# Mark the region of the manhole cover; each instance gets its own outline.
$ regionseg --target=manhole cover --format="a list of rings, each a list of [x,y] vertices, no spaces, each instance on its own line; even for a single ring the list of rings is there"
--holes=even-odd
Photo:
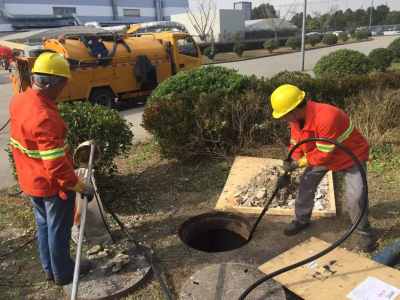
[[[115,299],[126,294],[134,289],[144,281],[150,273],[151,267],[147,261],[142,249],[130,248],[127,254],[129,257],[129,263],[123,267],[124,268],[114,274],[110,268],[106,268],[107,263],[98,263],[91,261],[94,266],[90,273],[79,280],[78,294],[77,299],[82,300],[92,300]],[[66,295],[69,299],[71,298],[72,288],[72,284],[63,287]]]
[[[264,275],[254,267],[250,265],[230,263],[224,264],[215,264],[208,266],[192,275],[184,284],[180,294],[180,300],[203,300],[207,299],[224,300],[237,300],[243,292],[252,284]],[[252,291],[247,299],[268,300],[286,300],[284,289],[275,281],[269,280]]]
[[[178,235],[183,242],[190,247],[201,251],[210,252],[220,252],[233,250],[241,247],[246,244],[251,228],[249,223],[243,217],[228,213],[206,213],[189,219],[180,226]]]

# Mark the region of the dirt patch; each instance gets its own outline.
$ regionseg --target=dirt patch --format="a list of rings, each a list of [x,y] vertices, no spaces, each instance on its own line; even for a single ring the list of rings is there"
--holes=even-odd
[[[284,237],[282,231],[291,218],[266,215],[259,226],[252,241],[243,247],[233,251],[212,254],[191,249],[182,243],[177,234],[179,226],[188,218],[212,211],[226,181],[233,159],[225,160],[193,160],[190,164],[167,160],[160,158],[156,143],[147,143],[136,146],[128,158],[119,160],[120,173],[112,177],[98,179],[103,201],[119,216],[135,239],[153,248],[164,270],[171,288],[175,295],[179,293],[185,281],[197,271],[213,263],[236,262],[257,266],[312,236],[331,242],[338,238],[350,224],[346,213],[334,218],[317,219],[306,232],[290,238]],[[62,290],[51,284],[46,283],[39,262],[35,243],[31,243],[23,249],[4,259],[0,259],[0,266],[4,261],[9,265],[0,271],[0,299],[39,299],[50,300],[63,298]],[[370,206],[371,222],[381,236],[380,247],[400,235],[399,227],[400,203],[400,180],[397,174],[398,164],[391,162],[380,169],[371,165],[369,174]],[[34,229],[32,213],[29,202],[0,195],[0,231],[11,227],[23,230]],[[164,299],[159,284],[154,279],[139,290],[124,299],[129,300],[138,299]],[[0,241],[0,255],[23,244],[30,235]],[[283,152],[266,148],[250,150],[246,152],[266,157],[281,158]],[[336,196],[338,207],[343,206],[340,178],[336,177]],[[123,237],[115,223],[107,216],[116,237]],[[349,249],[353,248],[357,239],[355,235],[344,246]],[[245,216],[250,223],[255,222],[255,217]]]

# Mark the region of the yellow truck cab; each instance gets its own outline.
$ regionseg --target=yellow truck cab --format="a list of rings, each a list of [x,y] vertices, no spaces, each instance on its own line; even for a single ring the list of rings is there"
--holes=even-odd
[[[11,76],[15,93],[25,90],[30,84],[30,71],[37,56],[43,51],[52,51],[62,54],[71,64],[72,77],[58,101],[85,100],[112,107],[116,100],[135,98],[142,98],[148,96],[159,83],[180,71],[198,67],[202,64],[200,51],[190,34],[183,32],[164,32],[135,34],[120,34],[104,32],[95,34],[65,34],[57,38],[47,39],[43,42],[40,48],[29,52],[21,50],[15,61],[15,65]],[[26,45],[18,47],[16,43],[11,43],[14,51],[24,49]],[[9,48],[10,43],[6,43]]]

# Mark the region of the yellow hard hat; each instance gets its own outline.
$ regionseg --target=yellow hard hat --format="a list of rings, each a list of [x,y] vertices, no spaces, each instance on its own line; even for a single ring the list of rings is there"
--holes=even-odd
[[[49,52],[45,52],[41,54],[36,60],[32,69],[32,73],[37,73],[46,74],[64,77],[71,78],[70,66],[67,60],[61,55],[57,53]]]
[[[272,114],[275,119],[279,119],[294,109],[302,102],[305,97],[305,92],[301,90],[297,87],[293,85],[289,84],[283,84],[274,91],[271,96],[271,103],[273,110]]]

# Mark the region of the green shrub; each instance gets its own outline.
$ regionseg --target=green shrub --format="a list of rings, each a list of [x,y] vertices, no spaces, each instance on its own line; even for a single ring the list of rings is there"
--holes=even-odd
[[[338,38],[342,41],[344,42],[348,41],[349,37],[348,33],[346,32],[340,32]]]
[[[369,55],[369,59],[370,59],[375,69],[383,72],[384,71],[390,66],[394,58],[394,54],[392,50],[384,48],[378,48],[373,50],[372,50]]]
[[[333,52],[321,58],[314,67],[314,71],[317,76],[335,75],[342,76],[348,74],[364,74],[370,72],[372,68],[372,65],[369,59],[364,54],[354,50],[346,49],[342,49]]]
[[[162,83],[156,90],[146,105],[143,117],[144,126],[154,137],[159,144],[163,155],[171,158],[186,159],[200,155],[224,155],[237,152],[241,148],[250,146],[257,142],[274,142],[278,136],[285,136],[287,129],[279,123],[273,122],[271,118],[266,118],[272,113],[266,98],[273,92],[269,82],[241,75],[232,70],[220,67],[207,67],[180,73]]]
[[[233,52],[234,52],[240,57],[242,56],[245,49],[244,44],[239,41],[240,42],[235,42],[234,46],[233,47]]]
[[[307,36],[306,39],[306,43],[311,45],[313,47],[318,44],[322,42],[322,36],[318,34],[314,34],[316,35]]]
[[[270,81],[271,84],[274,89],[278,87],[283,84],[293,84],[306,91],[311,89],[313,83],[312,78],[309,74],[298,71],[291,72],[289,71],[282,71],[271,78]]]
[[[327,45],[333,45],[337,44],[338,38],[335,34],[329,33],[323,36],[322,42]]]
[[[242,76],[233,70],[218,66],[208,66],[198,69],[194,69],[187,71],[182,71],[171,77],[170,77],[157,86],[157,87],[152,93],[147,102],[152,102],[162,97],[171,97],[177,94],[192,94],[197,95],[201,93],[209,94],[218,91],[224,94],[230,95],[234,95],[241,92],[246,89],[249,85],[250,78],[248,77]]]
[[[400,38],[396,38],[396,39],[392,41],[390,45],[388,46],[389,47],[387,48],[391,50],[391,52],[392,50],[396,58],[400,59]]]
[[[263,45],[264,49],[266,49],[271,53],[276,49],[279,47],[278,41],[274,39],[270,39],[266,41],[265,41]]]
[[[126,154],[132,144],[133,135],[130,129],[131,125],[124,119],[120,116],[116,110],[112,110],[100,105],[93,105],[88,102],[75,102],[71,103],[63,103],[59,105],[60,113],[64,120],[68,126],[68,131],[67,140],[70,147],[74,149],[81,143],[87,140],[94,139],[102,152],[100,163],[96,167],[97,173],[110,174],[116,170],[114,159],[118,156]]]
[[[216,49],[210,46],[206,48],[205,48],[203,52],[203,54],[209,58],[209,59],[213,59],[215,57],[216,53]]]
[[[369,38],[369,34],[368,30],[359,30],[354,32],[354,38],[358,40],[358,41],[363,40],[365,40]]]
[[[297,50],[301,48],[301,40],[299,38],[295,37],[290,37],[286,42],[286,47],[289,47],[294,50]]]

